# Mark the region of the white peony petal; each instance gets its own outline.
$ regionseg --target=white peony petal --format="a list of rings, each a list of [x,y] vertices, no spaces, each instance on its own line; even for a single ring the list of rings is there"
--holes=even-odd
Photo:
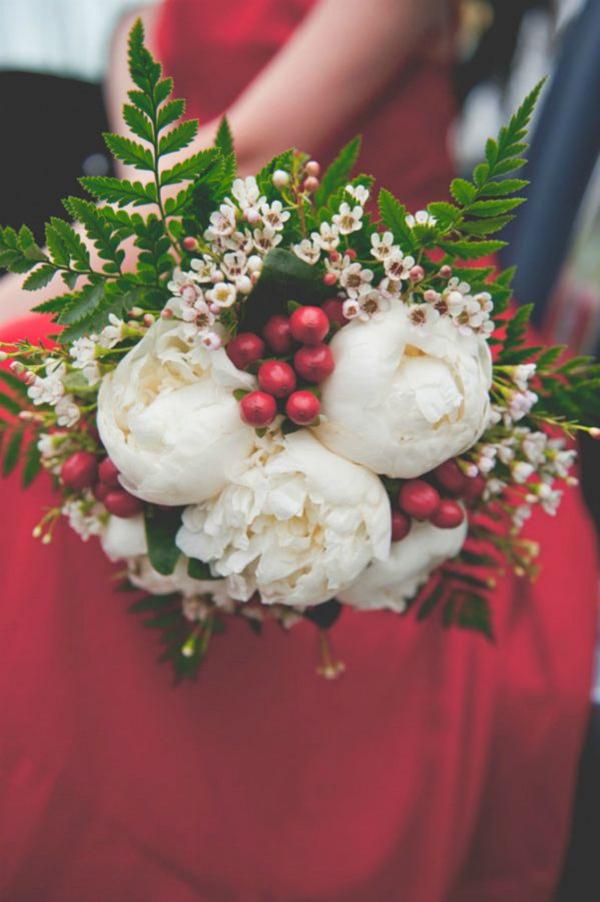
[[[162,320],[154,324],[142,340],[103,381],[98,398],[98,429],[105,448],[120,472],[122,485],[133,494],[149,502],[168,505],[187,504],[203,500],[221,489],[227,481],[230,472],[248,456],[253,446],[254,432],[241,421],[238,404],[231,391],[236,388],[252,389],[256,383],[254,377],[235,368],[223,350],[208,351],[186,325]]]
[[[489,416],[489,391],[491,384],[491,356],[485,339],[474,334],[461,335],[448,317],[442,317],[434,322],[413,326],[401,301],[393,301],[390,310],[381,316],[365,321],[354,320],[334,336],[331,346],[336,364],[334,372],[322,385],[322,420],[314,433],[331,450],[380,474],[404,478],[416,477],[472,446],[483,432]]]
[[[356,608],[366,610],[389,609],[400,613],[404,610],[407,602],[427,580],[434,569],[448,559],[456,556],[464,543],[468,528],[466,517],[461,525],[453,529],[440,529],[427,522],[413,522],[410,532],[402,541],[392,543],[388,559],[384,561],[373,561],[350,587],[337,595],[339,600]]]

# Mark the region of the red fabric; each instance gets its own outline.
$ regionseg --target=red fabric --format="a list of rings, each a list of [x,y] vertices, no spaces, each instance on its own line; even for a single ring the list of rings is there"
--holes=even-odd
[[[23,495],[16,477],[0,485],[2,588],[0,611],[0,896],[13,902],[105,902],[110,899],[138,902],[345,900],[401,899],[405,902],[539,902],[549,899],[566,838],[574,771],[586,712],[595,620],[595,565],[593,537],[576,492],[568,492],[558,518],[534,518],[528,532],[542,543],[543,573],[535,586],[517,580],[503,581],[494,598],[497,643],[387,613],[343,614],[334,634],[335,648],[348,667],[343,679],[330,684],[315,676],[316,636],[308,623],[285,634],[275,627],[256,639],[242,622],[217,638],[198,683],[172,688],[167,670],[157,665],[155,637],[125,610],[129,597],[110,590],[112,569],[93,540],[85,545],[64,525],[49,548],[34,541],[30,534],[42,508],[53,503],[45,478]],[[196,26],[195,3],[168,3],[164,35],[181,54],[178,82],[188,91],[207,66],[214,82],[203,96],[207,115],[214,115],[250,75],[282,43],[304,9],[302,2],[202,3],[202,31]],[[442,129],[447,88],[440,71],[417,64],[407,67],[379,127],[391,136],[407,104],[430,111],[429,128]],[[411,167],[378,155],[368,121],[364,167],[419,203],[430,193],[426,180],[412,182]],[[433,160],[424,127],[412,128],[412,153],[422,154],[424,179],[446,178],[447,160],[439,145]],[[35,336],[43,328],[32,319],[11,325],[0,337]]]

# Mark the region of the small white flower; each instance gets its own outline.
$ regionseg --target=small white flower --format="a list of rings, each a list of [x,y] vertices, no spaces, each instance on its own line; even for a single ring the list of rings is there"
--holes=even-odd
[[[398,281],[408,279],[410,271],[415,264],[415,259],[410,255],[405,257],[402,251],[398,248],[394,248],[384,260],[384,266],[386,274],[391,280]]]
[[[531,464],[536,467],[540,466],[544,459],[546,446],[548,441],[547,436],[541,432],[532,432],[528,430],[526,433],[521,445],[523,452]]]
[[[247,257],[242,251],[234,251],[224,254],[222,261],[222,270],[228,279],[234,281],[244,275],[247,269]]]
[[[62,380],[66,372],[66,368],[64,364],[59,361],[53,360],[48,363],[45,368],[46,376],[42,377],[37,376],[34,381],[29,387],[27,392],[29,397],[37,407],[43,404],[56,405],[63,396],[65,391]]]
[[[556,514],[562,498],[562,492],[558,490],[553,490],[549,485],[541,483],[538,488],[538,494],[542,507],[546,513],[552,516]]]
[[[313,232],[311,235],[312,240],[326,252],[334,251],[338,246],[340,242],[340,230],[336,225],[332,225],[326,222],[320,224],[319,232]]]
[[[425,210],[419,210],[414,215],[410,214],[405,217],[406,224],[412,229],[415,225],[427,226],[432,227],[436,225],[437,219]]]
[[[536,371],[536,364],[534,363],[517,365],[511,372],[511,376],[514,383],[521,391],[526,391],[530,380],[532,379]]]
[[[363,286],[371,282],[374,274],[371,270],[363,269],[360,263],[354,262],[344,267],[340,276],[340,284],[346,291],[350,297],[356,297],[360,292]]]
[[[80,418],[80,412],[79,408],[75,402],[72,395],[64,395],[56,404],[55,409],[58,425],[63,427],[70,428],[76,424]]]
[[[365,186],[361,184],[354,186],[351,184],[347,184],[345,190],[359,205],[364,206],[367,202],[370,195],[369,189]]]
[[[270,227],[276,231],[281,231],[284,227],[285,222],[290,219],[290,212],[283,209],[282,201],[276,200],[270,204],[264,203],[260,208],[261,217],[264,225]]]
[[[511,474],[514,481],[519,484],[525,483],[534,472],[534,468],[530,463],[523,461],[515,461],[511,467]]]
[[[362,218],[364,211],[362,206],[356,205],[352,209],[348,203],[344,202],[340,205],[339,213],[333,215],[332,219],[334,224],[338,227],[340,234],[347,235],[360,230],[362,227]]]
[[[253,232],[254,245],[258,251],[266,253],[278,245],[282,240],[282,235],[269,226],[265,226],[264,228],[255,229]]]
[[[219,210],[214,212],[210,216],[210,229],[212,233],[218,237],[231,235],[234,231],[236,226],[236,220],[235,211],[233,207],[227,204],[221,204]]]
[[[425,303],[420,304],[413,304],[408,307],[408,317],[411,324],[417,327],[433,325],[439,318],[440,314],[432,305]]]
[[[285,187],[289,184],[290,180],[290,175],[286,171],[281,169],[274,170],[272,177],[272,182],[275,188],[281,188]]]
[[[212,281],[212,275],[216,267],[214,262],[210,256],[206,255],[202,259],[198,258],[192,259],[190,265],[193,271],[193,278],[200,283],[207,283]]]
[[[530,518],[532,513],[532,509],[530,505],[524,504],[517,507],[513,513],[512,518],[514,527],[518,530],[522,528],[526,520]]]
[[[96,356],[97,345],[94,336],[75,339],[68,352],[73,359],[73,367],[82,371],[89,385],[94,385],[100,380],[101,375]]]
[[[102,505],[96,503],[90,492],[86,491],[84,498],[71,499],[65,502],[61,511],[67,518],[71,527],[80,537],[83,541],[87,541],[91,536],[101,534],[104,527],[102,516],[104,512]]]
[[[509,399],[508,410],[510,415],[514,421],[518,421],[527,415],[538,400],[538,396],[534,392],[528,391],[522,392],[513,392]]]
[[[385,312],[390,309],[390,301],[385,297],[378,290],[365,284],[360,290],[358,298],[361,309],[361,318],[366,320]]]
[[[496,447],[493,445],[485,445],[481,447],[477,461],[477,465],[480,472],[485,475],[493,470],[495,466],[497,451]]]
[[[228,282],[221,281],[215,284],[213,288],[206,292],[206,296],[211,303],[221,308],[226,308],[232,306],[236,300],[236,291],[235,286]]]
[[[345,300],[342,308],[344,316],[349,320],[357,318],[361,314],[362,308],[357,298],[350,298]]]
[[[109,316],[109,324],[103,328],[98,337],[98,343],[104,348],[108,349],[112,348],[122,340],[125,326],[124,321],[112,313]]]
[[[484,500],[486,501],[501,494],[507,486],[505,482],[496,478],[490,478],[486,483],[483,496]]]
[[[371,235],[371,253],[374,258],[382,262],[389,256],[394,248],[395,250],[393,234],[387,230],[384,234],[380,234],[376,232]]]
[[[205,302],[199,301],[191,311],[193,314],[193,321],[200,331],[204,331],[209,329],[214,325],[216,318]]]
[[[214,332],[206,332],[201,339],[202,344],[210,351],[217,350],[222,347],[223,342],[221,336]]]
[[[250,210],[257,210],[260,205],[264,202],[265,198],[260,196],[260,191],[256,180],[254,176],[249,176],[243,179],[239,178],[234,180],[232,188],[232,194],[243,212]]]
[[[314,242],[309,239],[304,239],[298,244],[292,245],[292,249],[299,258],[310,265],[314,265],[320,258],[320,248]]]

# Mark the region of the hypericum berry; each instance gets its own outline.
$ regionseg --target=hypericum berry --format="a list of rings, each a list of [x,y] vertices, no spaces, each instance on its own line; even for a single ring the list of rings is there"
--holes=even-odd
[[[143,510],[143,502],[123,489],[113,489],[105,495],[103,502],[108,512],[120,518],[130,518],[135,516]]]
[[[286,413],[289,418],[298,425],[307,425],[313,422],[319,414],[321,405],[319,399],[310,391],[301,390],[293,392],[288,399],[286,405]]]
[[[61,468],[60,474],[63,485],[71,489],[79,491],[87,488],[91,488],[96,482],[98,471],[98,464],[95,455],[90,452],[79,451],[71,455],[64,463]]]
[[[463,473],[459,466],[454,459],[450,459],[441,464],[432,471],[433,476],[440,487],[450,494],[455,495],[461,495],[465,490],[468,479]]]
[[[407,514],[421,520],[428,520],[440,504],[440,496],[437,490],[427,482],[421,479],[413,479],[408,481],[401,487],[398,497],[398,503],[400,508]]]
[[[329,320],[326,314],[320,307],[312,306],[301,306],[294,310],[290,318],[290,326],[292,337],[299,342],[308,345],[318,345],[325,339],[330,327]]]
[[[464,511],[458,502],[450,499],[442,499],[437,508],[430,517],[430,522],[437,527],[449,529],[457,527],[464,521]]]
[[[263,329],[262,333],[270,348],[276,353],[284,355],[289,353],[294,345],[288,318],[282,315],[275,315],[270,317]]]
[[[243,332],[236,335],[226,346],[226,353],[235,366],[239,369],[244,369],[264,356],[265,350],[265,343],[261,337],[254,333],[248,332]]]
[[[296,387],[296,375],[291,365],[283,361],[273,360],[263,362],[258,371],[258,382],[261,389],[266,392],[278,398],[282,398],[286,397],[292,393]]]
[[[329,346],[325,344],[321,344],[314,346],[305,346],[299,349],[294,356],[294,364],[296,371],[301,378],[309,382],[317,383],[321,382],[325,379],[333,372],[335,365],[332,352]]]
[[[330,323],[339,325],[340,327],[346,324],[348,321],[343,312],[343,301],[337,298],[333,298],[325,301],[322,306],[322,310],[327,316]]]
[[[98,501],[103,502],[106,496],[111,490],[110,486],[102,482],[97,482],[93,489],[93,495]]]
[[[197,247],[197,240],[192,236],[185,236],[182,243],[185,250],[190,251],[194,251]]]
[[[479,474],[474,477],[467,477],[463,494],[465,499],[473,501],[481,497],[485,489],[486,483],[484,477]]]
[[[407,514],[399,510],[392,510],[392,521],[391,538],[392,542],[400,541],[406,537],[410,531],[411,527],[411,519]]]
[[[268,426],[275,418],[277,411],[277,407],[275,399],[272,395],[262,391],[253,391],[243,397],[240,403],[241,415],[245,423],[256,428],[260,428]]]
[[[98,468],[98,476],[101,483],[109,487],[119,488],[120,484],[118,479],[119,473],[118,469],[111,459],[107,457],[100,464]]]

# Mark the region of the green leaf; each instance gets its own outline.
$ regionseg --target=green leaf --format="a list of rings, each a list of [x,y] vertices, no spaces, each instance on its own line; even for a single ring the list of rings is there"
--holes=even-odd
[[[462,206],[466,206],[474,200],[477,194],[477,190],[471,182],[461,178],[456,178],[451,182],[450,191],[454,199]]]
[[[8,370],[0,369],[0,380],[24,398],[27,398],[27,385],[17,376]]]
[[[86,190],[99,200],[117,204],[119,206],[126,206],[130,204],[136,206],[157,202],[156,187],[154,183],[143,184],[137,181],[133,182],[107,176],[84,176],[78,180]]]
[[[138,137],[148,142],[153,142],[153,128],[149,117],[135,106],[126,103],[123,107],[123,117],[130,131]]]
[[[47,285],[52,279],[56,273],[55,267],[50,264],[43,264],[32,271],[23,282],[23,288],[27,290],[35,291]]]
[[[115,234],[115,229],[107,218],[108,211],[98,209],[95,204],[77,197],[70,197],[63,200],[63,204],[72,217],[84,225],[88,238],[92,241],[100,257],[107,262],[104,268],[105,272],[117,273],[124,258],[124,253],[119,247],[119,238]]]
[[[248,299],[244,324],[244,330],[263,322],[273,313],[281,311],[282,305],[292,298],[301,303],[318,304],[328,296],[331,290],[323,284],[321,274],[317,268],[307,264],[290,251],[275,247],[265,257],[260,277]]]
[[[154,60],[144,44],[144,30],[141,20],[137,19],[130,31],[128,44],[129,71],[133,81],[144,94],[151,96],[157,84],[161,74],[161,66]]]
[[[158,113],[157,124],[157,132],[161,130],[174,122],[178,121],[183,115],[185,111],[185,101],[182,99],[175,99],[163,105]]]
[[[320,184],[314,195],[314,202],[317,207],[327,206],[330,195],[335,191],[345,186],[349,179],[360,152],[361,140],[359,135],[346,144],[322,176]]]
[[[2,408],[14,416],[18,416],[22,408],[20,403],[14,398],[0,391],[0,408]]]
[[[61,243],[67,254],[68,259],[72,261],[75,268],[83,270],[89,270],[90,266],[90,259],[88,250],[81,238],[70,224],[56,217],[50,218],[50,226],[54,234],[59,237]]]
[[[174,128],[160,139],[158,151],[160,156],[164,156],[184,148],[189,145],[196,135],[198,130],[198,124],[196,120],[187,120]]]
[[[131,166],[139,170],[150,171],[154,171],[154,158],[151,150],[138,142],[132,140],[118,135],[106,132],[103,137],[107,147],[114,157]]]
[[[218,152],[213,147],[199,152],[176,164],[171,168],[162,172],[160,180],[162,186],[178,183],[185,180],[195,180],[201,178],[203,174],[207,171],[218,157]]]
[[[173,80],[171,77],[167,77],[158,82],[154,91],[154,99],[157,106],[164,102],[171,94],[173,89]]]
[[[496,216],[506,214],[519,206],[524,202],[524,198],[510,198],[504,199],[477,201],[470,206],[468,210],[469,215],[473,215],[479,217]]]
[[[27,448],[25,455],[22,479],[23,487],[26,488],[30,486],[41,470],[41,455],[38,446],[38,440],[36,435],[30,442]]]
[[[227,156],[234,153],[234,145],[233,138],[227,118],[223,117],[220,122],[215,139],[215,148],[219,150],[224,156]]]
[[[220,577],[214,577],[210,570],[209,565],[197,559],[189,559],[188,564],[188,574],[191,578],[204,581],[217,579]]]
[[[503,179],[499,181],[491,181],[484,186],[480,191],[480,195],[494,197],[503,196],[516,193],[526,188],[529,183],[527,179]]]
[[[502,248],[506,246],[506,242],[498,240],[482,241],[443,241],[439,240],[439,247],[447,253],[460,259],[478,259],[497,252]]]
[[[62,325],[73,325],[89,318],[98,308],[102,299],[104,288],[102,283],[86,284],[79,293],[71,296],[72,299],[67,306],[63,309],[58,318],[58,322]]]
[[[491,217],[483,219],[464,222],[460,225],[460,231],[465,233],[466,235],[484,237],[495,233],[501,230],[515,217],[509,215],[505,216]]]
[[[405,251],[414,249],[414,239],[411,231],[406,222],[407,211],[405,206],[400,203],[387,189],[381,189],[378,200],[379,210],[382,220],[392,233],[395,239]]]
[[[441,584],[438,584],[420,604],[417,614],[417,620],[420,621],[427,618],[431,614],[442,598],[444,590]]]
[[[152,505],[146,505],[144,510],[146,535],[148,546],[148,552],[152,565],[157,572],[163,575],[171,575],[174,570],[181,553],[175,544],[175,537],[181,525],[182,507],[162,508]]]
[[[23,429],[17,429],[12,434],[8,442],[4,456],[2,467],[2,472],[5,477],[11,474],[17,465],[19,459],[23,438]]]
[[[37,262],[47,261],[46,255],[36,242],[32,232],[27,226],[23,225],[19,231],[17,241],[18,246],[26,259]]]

